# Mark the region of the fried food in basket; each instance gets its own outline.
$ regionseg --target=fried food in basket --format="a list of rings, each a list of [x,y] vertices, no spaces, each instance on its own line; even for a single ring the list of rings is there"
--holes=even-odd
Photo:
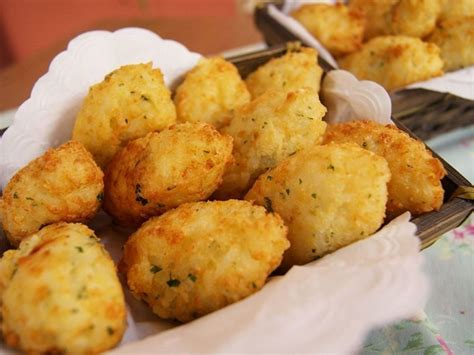
[[[441,50],[441,56],[445,65],[444,70],[449,71],[454,70],[469,66],[474,64],[474,15],[467,17],[460,17],[445,21],[441,23],[427,40],[430,42],[435,43]]]
[[[315,49],[303,47],[289,51],[281,57],[272,59],[260,67],[246,78],[245,83],[253,98],[257,97],[269,90],[289,91],[293,91],[302,87],[309,87],[319,93],[320,83],[323,71],[319,65],[317,60],[318,54]]]
[[[474,0],[441,0],[443,4],[442,12],[441,12],[439,21],[442,21],[458,17],[469,16],[474,16]]]
[[[6,186],[0,201],[0,221],[7,237],[12,245],[17,246],[22,239],[36,232],[45,225],[62,221],[67,222],[82,222],[94,217],[100,206],[104,186],[103,181],[103,173],[93,160],[92,156],[80,142],[70,141],[55,149],[51,149],[17,172]]]
[[[387,213],[390,219],[406,211],[410,211],[414,216],[439,209],[443,202],[444,192],[441,182],[446,173],[441,162],[432,156],[423,143],[414,139],[393,125],[384,126],[372,121],[355,121],[329,126],[325,136],[325,143],[341,143],[352,142],[385,158],[388,162],[392,177],[388,185],[389,197],[387,205]]]
[[[256,292],[262,288],[269,274],[280,264],[284,252],[290,244],[286,238],[287,229],[278,215],[267,213],[265,209],[245,201],[230,200],[226,201],[201,202],[184,204],[159,217],[152,218],[130,237],[125,246],[123,259],[121,265],[126,276],[128,285],[135,296],[148,304],[160,318],[173,319],[186,322],[214,311],[240,300]]]
[[[130,142],[112,159],[105,173],[105,193],[104,208],[119,224],[127,226],[138,226],[148,218],[162,213],[183,203],[204,200],[212,194],[222,180],[222,176],[226,165],[232,158],[232,137],[219,133],[215,128],[208,124],[202,123],[184,123],[175,125],[161,132],[150,133],[144,137]]]
[[[213,125],[218,129],[229,123],[233,110],[250,101],[250,94],[237,69],[233,64],[220,57],[202,58],[195,68],[188,72],[182,84],[177,88],[174,100],[177,112],[177,117],[179,122],[206,122]]]
[[[365,14],[366,19],[365,36],[364,34],[365,40],[368,40],[378,36],[389,34],[391,13],[392,7],[401,0],[349,0],[349,9],[359,11]]]
[[[443,62],[440,56],[440,49],[434,44],[430,43],[426,43],[417,38],[405,36],[382,36],[373,39],[363,45],[362,49],[339,60],[341,68],[348,70],[361,80],[372,80],[384,86],[387,90],[391,90],[403,87],[414,82],[426,80],[443,74]]]
[[[274,91],[268,91],[248,104],[237,110],[229,126],[222,130],[234,138],[234,148],[233,153],[235,161],[225,172],[224,181],[214,196],[220,199],[235,198],[241,198],[252,185],[259,175],[267,169],[275,166],[286,157],[305,147],[320,143],[327,124],[322,119],[327,109],[321,104],[314,90],[307,88],[303,88],[289,93]]]
[[[430,34],[435,28],[437,20],[440,15],[442,7],[442,0],[402,0],[393,6],[391,13],[390,34],[397,35],[404,35],[422,38]]]
[[[348,54],[355,51],[361,47],[364,35],[365,24],[366,20],[364,15],[360,10],[350,9],[345,5],[341,4],[332,5],[324,4],[310,4],[301,6],[290,15],[300,22],[314,37],[318,39],[325,48],[327,48],[332,55],[337,56]]]
[[[282,265],[284,270],[294,265],[304,264],[372,234],[381,226],[384,220],[387,197],[387,183],[390,178],[390,172],[385,159],[354,144],[331,144],[307,148],[280,163],[277,167],[260,176],[245,198],[279,214],[288,226],[288,236],[290,247],[285,254]]]
[[[160,131],[175,123],[176,119],[175,107],[171,99],[170,92],[165,85],[161,71],[157,69],[152,69],[152,65],[150,63],[124,66],[108,74],[103,81],[91,87],[77,116],[73,132],[73,138],[81,142],[93,155],[98,164],[104,169],[115,153],[129,141],[143,136],[152,131]]]
[[[113,262],[91,229],[81,224],[58,223],[48,226],[21,242],[19,249],[6,251],[0,262],[0,270],[1,330],[6,344],[31,354],[48,353],[99,353],[115,346],[121,339],[126,327],[126,312],[124,296]]]

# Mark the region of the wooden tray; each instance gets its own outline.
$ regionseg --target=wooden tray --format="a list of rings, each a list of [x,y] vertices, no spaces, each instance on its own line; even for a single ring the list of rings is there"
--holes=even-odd
[[[449,94],[435,92],[423,89],[418,89],[414,90],[402,90],[397,92],[391,93],[393,107],[392,108],[393,116],[398,119],[419,137],[423,139],[428,139],[447,132],[470,125],[474,124],[474,102]],[[254,18],[256,25],[263,35],[267,44],[271,46],[294,41],[304,42],[271,17],[268,13],[267,4],[259,6],[256,10]],[[319,58],[319,63],[325,71],[335,69],[321,58]],[[284,1],[274,1],[275,6],[281,6]]]
[[[417,226],[417,233],[422,243],[422,247],[425,248],[432,244],[445,233],[459,226],[474,210],[474,201],[472,200],[456,197],[458,192],[461,187],[465,187],[472,188],[472,184],[443,159],[434,152],[431,153],[443,163],[448,175],[441,181],[445,190],[445,198],[444,203],[439,211],[428,213],[416,218],[412,220]],[[228,58],[238,69],[241,75],[244,77],[272,58],[280,56],[287,52],[287,44],[280,44],[264,50],[234,57]],[[393,120],[399,128],[405,131],[413,137],[420,140],[404,123],[393,117]]]

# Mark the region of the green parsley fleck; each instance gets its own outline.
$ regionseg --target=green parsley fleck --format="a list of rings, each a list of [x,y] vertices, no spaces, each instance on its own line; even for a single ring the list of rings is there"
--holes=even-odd
[[[211,152],[208,150],[203,150],[204,153],[208,154]]]
[[[112,327],[108,326],[107,328],[107,332],[111,337],[115,332],[115,331]]]
[[[366,149],[368,146],[367,142],[365,140],[362,144],[362,147]]]
[[[34,199],[30,197],[26,197],[25,199],[27,200],[34,201]]]
[[[16,199],[18,199],[19,198],[17,192],[14,192],[13,194],[13,198]]]
[[[257,289],[257,284],[256,286],[255,282],[252,282],[252,287],[255,289]]]
[[[75,248],[79,251],[77,252],[83,253],[84,251],[82,247],[80,246],[76,246]]]
[[[290,189],[288,188],[284,191],[286,191],[287,195],[290,195]]]
[[[177,279],[171,279],[171,278],[167,281],[167,285],[170,287],[177,287],[179,286],[181,282]]]
[[[268,175],[267,178],[267,180],[271,181],[272,180],[272,176],[270,175]]]
[[[313,199],[316,199],[317,195],[316,193],[312,193],[311,195]]]
[[[197,278],[195,275],[190,273],[189,275],[188,273],[188,277],[192,282],[196,282]]]
[[[150,269],[150,273],[151,272],[154,274],[161,271],[162,269],[162,268],[156,265],[152,265]]]
[[[104,199],[104,192],[100,192],[96,197],[96,199],[100,202],[102,202]]]
[[[301,183],[303,182],[301,178],[299,178],[299,184],[303,184]]]
[[[172,185],[172,186],[167,187],[167,191],[170,191],[176,188],[176,185]]]
[[[272,206],[272,200],[270,198],[266,197],[264,197],[264,206],[268,212],[272,213],[273,211],[274,213]]]
[[[327,168],[334,171],[335,169],[335,167],[331,164],[329,164]]]
[[[143,94],[142,93],[141,98],[143,101],[149,101],[150,100],[149,97]]]

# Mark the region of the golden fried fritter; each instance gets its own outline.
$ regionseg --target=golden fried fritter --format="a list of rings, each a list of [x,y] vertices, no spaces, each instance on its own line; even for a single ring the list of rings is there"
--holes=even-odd
[[[440,51],[438,47],[431,43],[426,43],[417,38],[405,36],[382,36],[373,39],[363,45],[362,49],[339,60],[339,64],[342,68],[352,72],[359,80],[372,80],[382,85],[388,90],[400,88],[412,83],[429,79],[443,74],[443,62],[440,56]]]
[[[412,138],[406,133],[391,125],[384,126],[372,121],[354,121],[345,123],[329,126],[325,138],[325,143],[331,142],[335,143],[352,142],[385,158],[388,162],[392,177],[388,185],[389,197],[387,207],[387,215],[391,218],[409,210],[412,214],[417,215],[439,209],[443,202],[444,191],[441,182],[446,173],[441,162],[432,156],[423,143]]]
[[[442,11],[440,15],[440,21],[442,21],[458,17],[469,16],[474,16],[474,0],[442,0],[443,6]]]
[[[314,146],[300,151],[260,177],[245,198],[264,206],[269,210],[280,214],[288,228],[288,237],[291,246],[284,255],[283,268],[287,269],[296,264],[304,264],[372,234],[380,227],[384,220],[387,197],[387,183],[390,178],[390,172],[385,159],[354,144],[331,144],[320,146]]]
[[[305,47],[293,51],[289,51],[281,57],[272,59],[260,67],[246,78],[245,83],[253,98],[255,98],[269,90],[289,91],[293,91],[302,87],[310,87],[318,93],[320,88],[320,83],[323,71],[317,61],[318,54],[315,49]]]
[[[84,225],[60,223],[48,226],[21,242],[19,249],[7,251],[0,261],[0,271],[1,329],[5,343],[28,353],[100,353],[116,345],[121,339],[126,327],[126,310],[123,292],[112,260],[92,231]]]
[[[441,56],[445,64],[444,69],[448,71],[454,70],[469,66],[474,64],[474,16],[470,16],[468,17],[460,17],[442,22],[428,39],[428,41],[436,44],[441,50]]]
[[[130,288],[133,294],[147,303],[158,316],[168,319],[175,319],[186,322],[219,309],[248,296],[262,288],[268,275],[280,264],[284,252],[290,244],[286,238],[287,229],[278,215],[266,213],[265,209],[245,201],[229,200],[225,201],[202,202],[185,204],[159,217],[152,218],[130,237],[125,246],[122,264]]]
[[[213,193],[221,181],[226,164],[232,159],[232,138],[219,132],[209,124],[201,123],[185,123],[175,125],[161,132],[150,133],[144,137],[130,142],[112,159],[105,173],[105,193],[104,208],[119,224],[137,226],[152,216],[158,215],[185,202],[192,202],[205,199]]]
[[[401,0],[349,0],[349,8],[352,10],[356,10],[364,13],[366,18],[365,35],[364,34],[365,40],[368,40],[378,36],[390,34],[390,25],[392,13],[392,7]]]
[[[143,136],[150,132],[163,130],[176,121],[175,107],[171,99],[170,92],[165,85],[161,71],[157,69],[152,69],[151,63],[147,64],[129,65],[120,68],[107,75],[103,81],[91,87],[88,94],[84,100],[80,111],[77,116],[73,132],[73,138],[81,142],[93,155],[99,165],[104,168],[116,152],[129,141]]]
[[[245,84],[241,78],[235,66],[231,63],[220,57],[203,58],[186,76],[182,84],[177,88],[174,100],[176,106],[178,121],[183,122],[206,122],[220,128],[225,125],[230,121],[232,111],[238,107],[250,101],[250,95]]]
[[[275,166],[286,157],[307,146],[320,143],[327,124],[322,119],[327,109],[321,104],[316,94],[312,89],[303,88],[289,93],[274,91],[269,91],[236,111],[231,123],[222,131],[234,137],[234,163],[226,170],[223,183],[219,188],[215,196],[220,199],[233,198],[241,198],[262,172]]]
[[[354,9],[349,9],[346,5],[340,4],[333,5],[323,4],[310,4],[301,6],[290,15],[300,22],[314,37],[318,39],[325,48],[335,56],[339,56],[351,53],[357,50],[361,47],[364,35],[365,23],[365,16],[361,11]]]
[[[62,221],[67,222],[80,222],[85,221],[93,217],[99,209],[104,187],[103,180],[103,173],[94,161],[92,156],[80,142],[70,141],[55,149],[51,149],[17,172],[6,186],[0,201],[0,220],[5,233],[12,245],[17,246],[22,239],[37,231],[45,225]]]
[[[422,38],[430,34],[434,29],[438,18],[441,12],[442,4],[442,0],[402,0],[393,6],[391,13],[390,33],[394,35],[404,35]]]

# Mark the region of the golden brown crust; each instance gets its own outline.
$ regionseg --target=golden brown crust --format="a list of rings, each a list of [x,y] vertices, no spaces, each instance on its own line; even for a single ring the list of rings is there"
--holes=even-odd
[[[404,36],[382,36],[373,39],[363,45],[362,49],[339,60],[339,64],[342,68],[352,72],[359,80],[372,80],[384,86],[387,90],[391,90],[403,87],[411,83],[426,80],[443,74],[443,62],[440,56],[440,51],[438,47],[431,43],[426,43],[417,38]]]
[[[91,87],[76,118],[73,134],[73,138],[81,142],[93,154],[94,158],[102,168],[106,166],[115,153],[129,141],[143,136],[150,132],[163,130],[176,122],[175,106],[172,101],[170,92],[165,85],[161,71],[157,69],[152,69],[152,65],[149,63],[124,66],[108,74],[103,81]]]
[[[432,156],[423,143],[412,138],[392,125],[384,126],[368,120],[366,121],[354,121],[337,125],[329,126],[324,139],[326,143],[336,143],[351,142],[382,156],[387,160],[391,171],[392,177],[388,185],[389,197],[387,205],[387,214],[391,218],[409,210],[412,214],[417,215],[440,209],[443,202],[444,192],[441,182],[446,173],[441,162]]]
[[[357,9],[349,9],[346,5],[340,4],[333,5],[321,4],[308,4],[302,6],[290,14],[298,21],[316,38],[320,41],[325,48],[335,56],[345,55],[353,52],[357,50],[361,47],[363,39],[366,20],[364,13]]]
[[[232,137],[219,133],[215,128],[208,124],[202,123],[185,123],[175,125],[159,133],[153,132],[142,138],[129,142],[111,161],[105,173],[105,193],[104,208],[119,224],[137,226],[152,216],[158,215],[183,203],[203,200],[209,197],[221,182],[225,167],[232,160]]]
[[[269,61],[260,67],[246,78],[245,82],[252,98],[256,98],[265,92],[271,90],[285,91],[286,92],[293,91],[303,87],[307,87],[312,88],[317,94],[320,89],[320,83],[323,72],[322,68],[318,65],[317,58],[318,54],[315,49],[305,47],[294,50],[289,50],[283,57],[274,58]]]
[[[144,223],[140,229],[131,236],[125,245],[122,266],[132,293],[138,298],[145,301],[158,316],[168,319],[176,319],[186,322],[226,306],[250,295],[262,288],[269,274],[280,264],[284,250],[288,248],[289,244],[286,238],[286,228],[278,215],[266,213],[265,209],[245,201],[229,200],[225,201],[201,202],[184,204],[159,217],[155,217]]]
[[[231,118],[233,110],[250,101],[250,95],[245,84],[241,78],[236,67],[231,63],[220,57],[214,57],[210,58],[204,58],[200,60],[196,67],[186,74],[184,81],[176,90],[174,101],[176,105],[178,122],[205,122],[211,124],[217,128],[220,128],[228,124]]]
[[[113,261],[95,236],[93,231],[81,224],[58,223],[46,227],[22,242],[19,249],[7,251],[0,261],[0,293],[2,322],[1,327],[6,344],[29,353],[98,353],[111,348],[120,342],[126,327],[126,313],[124,296],[118,279]]]
[[[387,182],[391,178],[387,163],[384,159],[353,144],[331,144],[329,145],[309,147],[282,161],[278,166],[262,175],[244,198],[279,213],[289,228],[288,236],[291,246],[284,255],[283,268],[287,269],[294,265],[304,264],[374,233],[383,223],[387,198]]]
[[[0,204],[0,219],[4,230],[8,238],[13,245],[17,246],[22,239],[38,231],[42,226],[62,221],[67,222],[82,222],[94,217],[100,207],[100,202],[104,186],[103,181],[103,173],[94,161],[91,154],[78,141],[70,141],[57,148],[49,150],[16,173],[6,186]]]

